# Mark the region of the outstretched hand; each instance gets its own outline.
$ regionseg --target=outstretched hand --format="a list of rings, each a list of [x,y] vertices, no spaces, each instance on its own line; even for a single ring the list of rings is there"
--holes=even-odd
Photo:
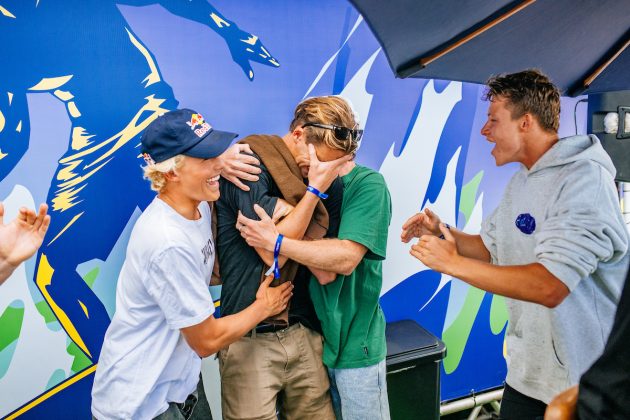
[[[278,234],[275,224],[262,207],[257,204],[254,205],[254,210],[259,217],[260,221],[253,220],[246,217],[239,210],[236,226],[241,235],[250,246],[267,250],[268,251],[273,251]]]
[[[401,240],[402,242],[407,243],[414,238],[419,238],[424,235],[440,236],[441,235],[439,226],[441,222],[439,216],[431,211],[429,208],[425,208],[423,212],[418,213],[408,219],[402,227]]]
[[[14,268],[24,261],[33,256],[42,243],[50,223],[50,217],[47,213],[48,207],[46,204],[41,204],[37,215],[33,209],[20,208],[18,216],[8,224],[4,225],[4,205],[0,202],[0,266],[9,268],[4,278],[0,278],[0,282],[10,275]],[[4,276],[0,272],[0,277]]]
[[[247,144],[236,143],[227,149],[221,156],[224,164],[222,169],[221,176],[232,183],[243,191],[249,191],[250,187],[244,184],[242,180],[254,182],[258,181],[261,170],[259,167],[260,163],[254,156],[249,145]]]
[[[273,275],[271,275],[266,277],[259,287],[256,296],[257,300],[263,303],[268,316],[267,317],[275,315],[285,310],[292,295],[293,285],[291,282],[287,282],[275,287],[269,287],[273,279]]]
[[[444,236],[444,239],[433,235],[422,235],[417,243],[411,247],[410,254],[422,262],[426,266],[435,271],[448,274],[450,269],[452,269],[457,263],[458,254],[455,239],[450,231],[445,224],[441,223],[439,225],[440,234]]]

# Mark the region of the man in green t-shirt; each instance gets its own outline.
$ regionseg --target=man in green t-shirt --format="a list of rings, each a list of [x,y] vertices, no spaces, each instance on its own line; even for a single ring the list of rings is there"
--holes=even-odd
[[[385,339],[385,318],[378,302],[382,285],[382,262],[385,258],[388,229],[391,218],[391,202],[389,193],[382,174],[349,161],[340,173],[344,186],[343,200],[338,238],[310,241],[281,238],[273,223],[261,207],[253,207],[261,220],[257,221],[239,215],[237,225],[249,245],[271,251],[280,243],[279,253],[309,267],[318,277],[311,277],[310,292],[325,338],[323,360],[328,369],[331,385],[331,395],[337,417],[347,419],[389,419],[389,411],[385,375],[386,344]],[[313,128],[332,130],[339,142],[355,148],[360,134],[359,130],[320,124]],[[325,144],[313,144],[319,160],[326,161],[335,158],[341,151],[339,147],[333,148]]]

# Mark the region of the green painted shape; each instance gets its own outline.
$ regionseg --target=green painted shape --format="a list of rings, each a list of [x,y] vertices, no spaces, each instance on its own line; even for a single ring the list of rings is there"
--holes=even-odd
[[[460,362],[474,322],[486,292],[471,286],[468,291],[461,311],[451,325],[443,332],[442,339],[448,349],[446,358],[442,361],[446,373],[449,374],[456,370]]]
[[[469,220],[475,205],[476,201],[477,192],[480,182],[483,177],[484,171],[480,171],[466,184],[462,187],[461,191],[460,200],[459,211],[463,213],[467,221]]]
[[[95,267],[83,277],[84,280],[91,289],[98,275],[100,270],[99,267]]]
[[[80,349],[74,342],[70,342],[67,347],[67,351],[74,359],[71,368],[74,374],[92,365],[91,361]]]
[[[54,314],[45,300],[43,300],[35,304],[36,307],[41,316],[44,318],[45,323],[48,323],[57,321],[57,320]]]
[[[48,390],[60,383],[64,380],[66,379],[66,375],[63,369],[56,369],[51,376],[46,386],[45,390]]]
[[[17,302],[14,302],[9,306],[5,310],[0,317],[0,331],[3,331],[0,335],[0,351],[4,350],[9,345],[19,338],[19,337],[24,316],[24,308],[22,303],[20,300],[18,304],[22,304],[22,307],[11,306]]]
[[[507,308],[504,296],[494,295],[491,303],[490,314],[490,326],[491,330],[494,335],[498,335],[503,330],[509,319]]]

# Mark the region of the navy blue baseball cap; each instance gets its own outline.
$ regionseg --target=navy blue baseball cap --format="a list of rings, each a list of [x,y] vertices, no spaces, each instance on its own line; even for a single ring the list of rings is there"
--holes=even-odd
[[[217,157],[226,150],[238,134],[216,130],[206,122],[202,115],[190,109],[180,109],[165,113],[153,121],[145,130],[141,139],[141,152],[145,160],[149,164],[159,163],[180,154],[197,158],[207,159]]]

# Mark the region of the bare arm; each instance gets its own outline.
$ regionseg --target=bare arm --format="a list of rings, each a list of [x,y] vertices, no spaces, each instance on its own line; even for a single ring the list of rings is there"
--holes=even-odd
[[[440,231],[444,234],[445,240],[431,235],[422,236],[417,244],[412,246],[410,253],[424,263],[427,267],[463,280],[471,285],[489,292],[512,298],[540,304],[552,308],[560,304],[570,292],[567,286],[550,272],[541,263],[513,266],[499,266],[460,255],[455,245],[455,239],[448,229],[442,225]]]
[[[292,294],[293,285],[288,282],[273,288],[268,287],[274,277],[268,276],[261,284],[257,293],[255,302],[239,313],[215,319],[212,315],[199,324],[181,329],[182,334],[192,349],[201,357],[206,357],[237,340],[263,320],[284,310]]]
[[[285,238],[280,251],[283,255],[300,263],[316,269],[347,275],[352,273],[367,251],[366,247],[354,241],[335,239],[326,239],[311,241],[307,241]],[[279,232],[273,223],[261,207],[256,205],[255,210],[261,220],[257,221],[239,215],[238,222],[246,228],[241,230],[241,234],[249,245],[268,250],[272,250]]]
[[[277,231],[282,234],[287,238],[302,239],[309,225],[316,205],[319,200],[317,196],[307,191],[302,198],[291,212],[277,224]],[[351,159],[351,155],[347,155],[335,160],[327,162],[323,162],[319,161],[312,145],[309,145],[309,156],[310,164],[308,176],[309,184],[321,191],[326,191],[338,175],[341,168]],[[255,246],[257,252],[266,264],[271,266],[273,263],[273,246],[270,248],[259,247]],[[278,261],[281,266],[286,262],[287,256],[283,254],[285,257]],[[237,228],[241,229],[242,225],[237,220]],[[262,215],[257,212],[260,218]],[[239,212],[239,217],[243,216]]]
[[[572,387],[567,389],[554,397],[554,398],[548,406],[545,412],[544,419],[547,420],[568,420],[575,419],[577,406],[577,402],[579,394],[578,384]]]

